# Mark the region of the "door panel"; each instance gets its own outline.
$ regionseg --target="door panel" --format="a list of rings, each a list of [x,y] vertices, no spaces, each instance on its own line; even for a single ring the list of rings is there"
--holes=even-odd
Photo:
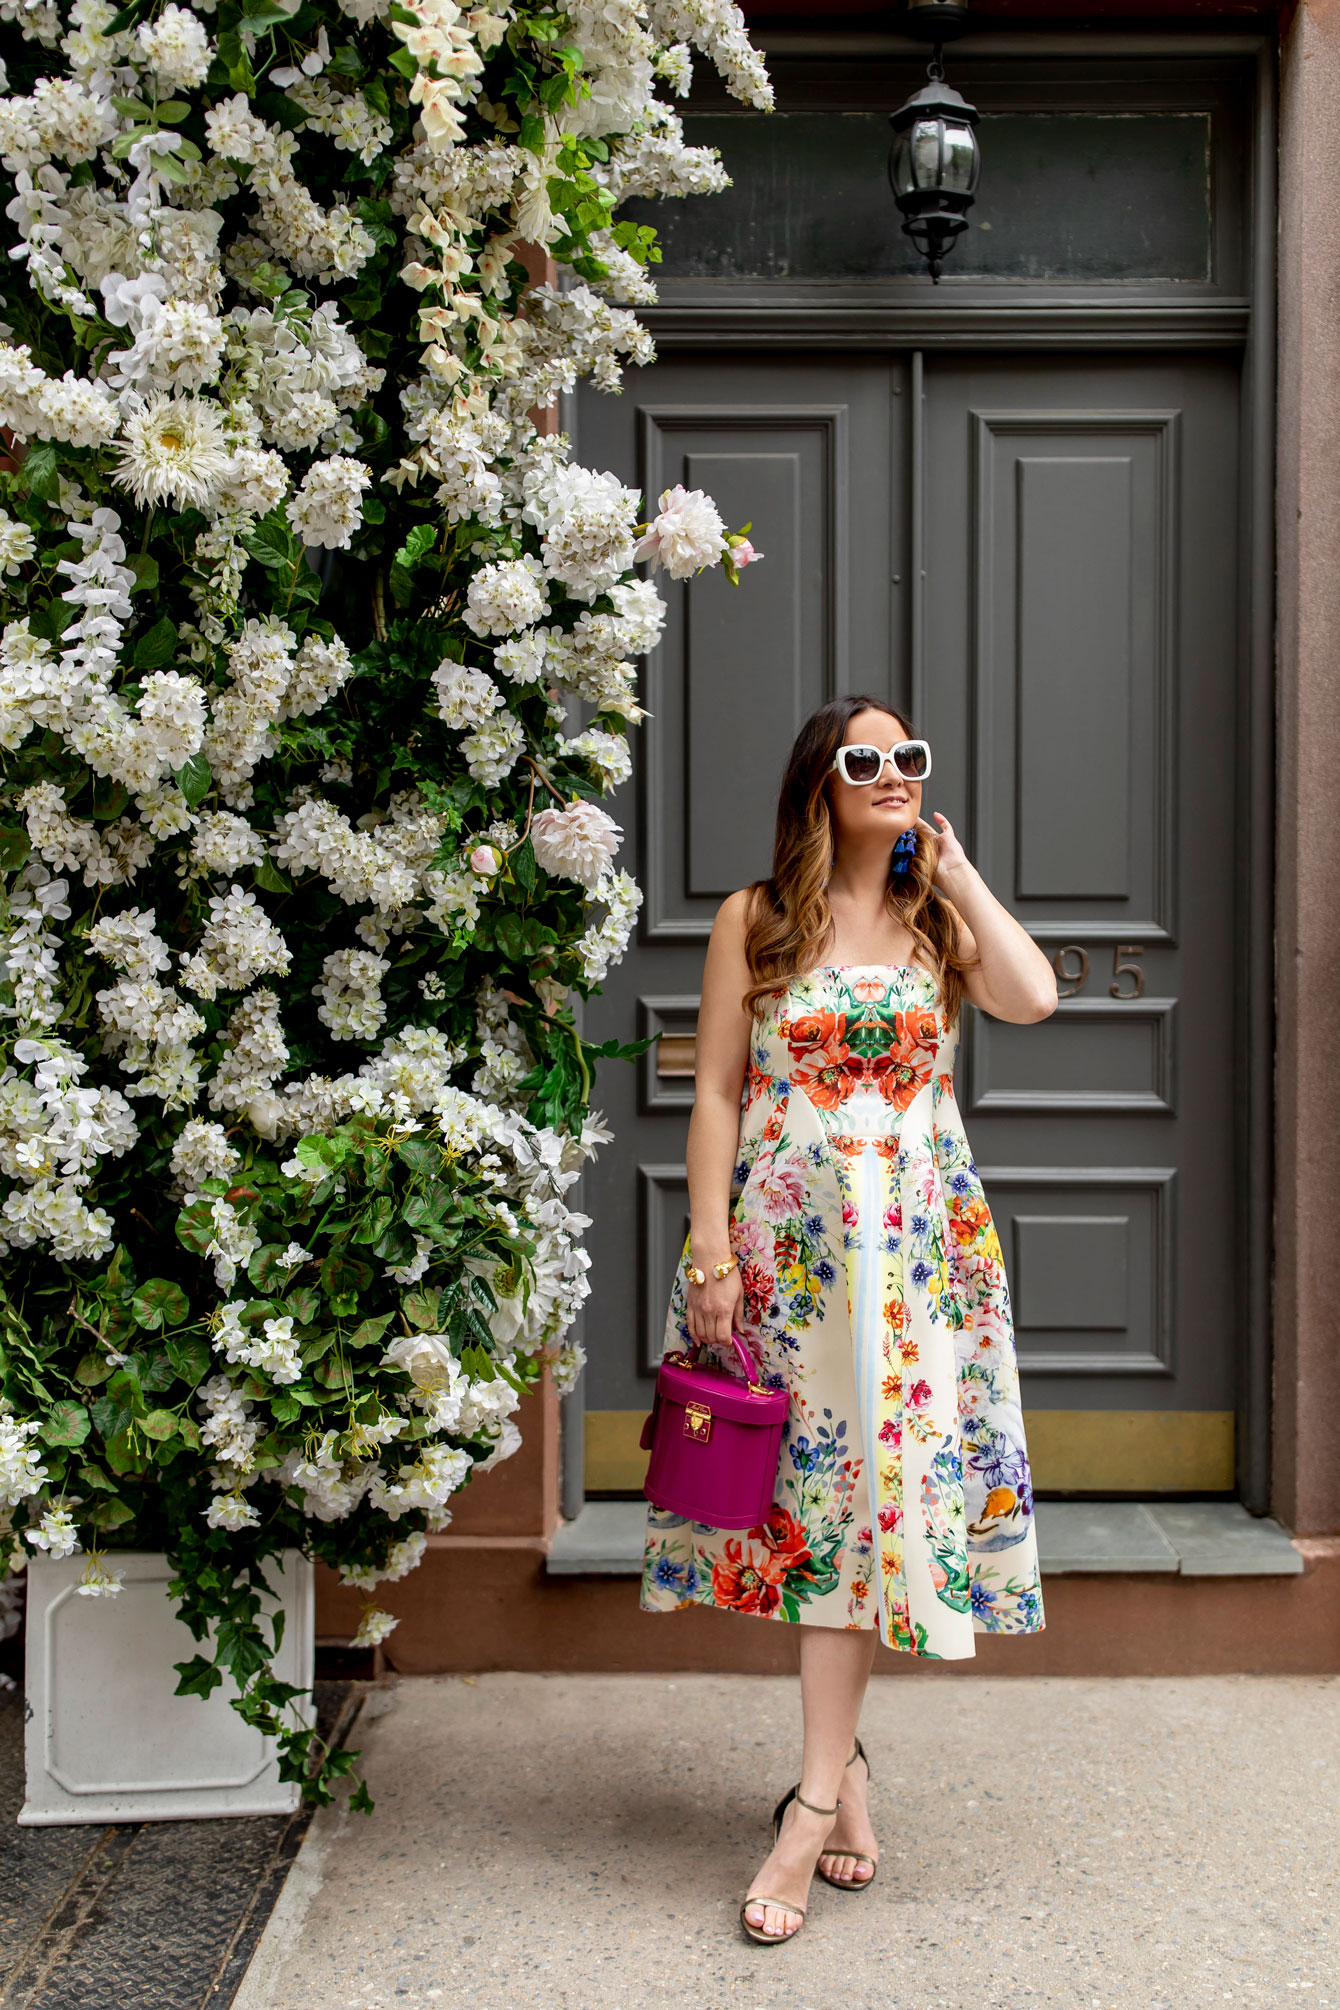
[[[769,869],[777,792],[785,759],[802,720],[836,690],[856,685],[886,695],[905,682],[904,622],[896,597],[905,594],[906,493],[907,359],[736,354],[717,358],[673,357],[628,375],[618,398],[583,387],[574,428],[579,458],[639,483],[650,499],[675,482],[707,490],[733,528],[751,520],[751,538],[765,558],[735,589],[716,571],[679,584],[657,575],[668,609],[663,641],[644,667],[641,699],[651,717],[633,736],[634,777],[610,804],[628,834],[621,856],[638,875],[645,894],[637,943],[585,1011],[588,1038],[667,1036],[635,1066],[603,1068],[599,1099],[617,1135],[585,1176],[594,1287],[586,1312],[588,1433],[595,1474],[640,1487],[636,1441],[659,1353],[672,1276],[687,1227],[684,1139],[693,1093],[693,1046],[704,945],[723,896]],[[616,1445],[615,1466],[601,1465],[607,1441]]]
[[[1043,1024],[1020,1027],[970,1013],[958,1090],[1010,1272],[1026,1407],[1226,1413],[1234,1404],[1232,945],[1237,368],[1227,357],[1174,359],[928,359],[925,371],[925,637],[921,713],[938,761],[929,804],[951,814],[984,878],[1067,973],[1058,1012]]]

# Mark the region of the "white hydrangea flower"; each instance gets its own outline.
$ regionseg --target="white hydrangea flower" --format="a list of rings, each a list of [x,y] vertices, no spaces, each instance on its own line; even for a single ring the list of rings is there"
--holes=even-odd
[[[431,678],[438,694],[439,715],[448,726],[458,729],[481,725],[504,704],[503,695],[482,670],[447,659],[440,664]]]
[[[547,487],[541,514],[542,552],[546,573],[562,582],[572,596],[589,601],[610,589],[633,564],[635,544],[633,530],[640,499],[638,491],[627,488],[613,474],[600,474],[578,466],[565,466]]]
[[[207,1179],[228,1177],[242,1165],[242,1154],[229,1142],[222,1124],[192,1117],[188,1120],[174,1143],[171,1155],[171,1167],[174,1179],[183,1190],[193,1190]]]
[[[387,1008],[378,988],[392,965],[385,959],[366,950],[343,950],[332,953],[323,960],[321,983],[311,988],[322,1001],[317,1016],[337,1040],[372,1040],[385,1022]]]
[[[7,575],[18,574],[22,566],[34,557],[37,547],[35,535],[28,526],[10,517],[7,512],[0,510],[0,569]]]
[[[169,0],[152,23],[141,23],[137,32],[139,46],[148,64],[168,94],[176,90],[193,88],[204,81],[213,57],[213,49],[203,25],[191,11]]]
[[[373,479],[369,470],[360,462],[345,456],[337,456],[315,463],[285,510],[294,532],[310,545],[347,549],[361,522],[361,494]]]
[[[499,644],[494,651],[493,660],[497,672],[516,684],[525,685],[538,681],[544,672],[548,635],[544,629],[530,629]]]
[[[360,1624],[350,1643],[352,1648],[376,1647],[384,1641],[399,1623],[398,1618],[370,1604],[364,1610]]]
[[[259,865],[266,855],[263,840],[244,817],[228,811],[211,811],[200,816],[192,833],[189,852],[191,867],[196,873],[232,875],[243,867]]]
[[[508,634],[529,626],[543,618],[548,609],[547,585],[543,568],[537,559],[528,555],[519,559],[502,561],[484,566],[472,578],[467,591],[466,622],[477,635]]]
[[[565,753],[582,758],[590,764],[607,790],[618,787],[630,777],[632,770],[631,752],[626,736],[591,727],[575,737],[560,739],[559,744]]]
[[[525,733],[519,722],[510,711],[505,708],[461,739],[460,747],[470,773],[474,778],[491,786],[502,780],[512,769],[525,748]]]

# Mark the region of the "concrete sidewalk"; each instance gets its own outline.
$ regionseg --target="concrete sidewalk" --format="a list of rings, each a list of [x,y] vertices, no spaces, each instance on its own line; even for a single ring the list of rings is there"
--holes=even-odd
[[[1340,2007],[1336,1930],[1340,1884],[1340,1678],[1016,1679],[933,1673],[876,1679],[861,1727],[874,1767],[871,1803],[884,1854],[875,1888],[857,1897],[814,1883],[808,1924],[788,1948],[755,1948],[740,1936],[736,1908],[767,1848],[771,1805],[794,1778],[799,1729],[797,1685],[779,1678],[495,1675],[406,1680],[370,1698],[357,1729],[378,1811],[369,1819],[318,1813],[236,2000],[236,2010],[519,2010],[1033,2010],[1218,2010],[1221,2005]]]

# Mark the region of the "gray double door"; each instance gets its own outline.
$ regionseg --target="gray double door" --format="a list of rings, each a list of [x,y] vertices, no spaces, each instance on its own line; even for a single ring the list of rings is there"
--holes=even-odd
[[[925,807],[946,812],[986,881],[1056,961],[1063,1003],[1042,1025],[1010,1026],[968,1007],[956,1090],[1004,1248],[1039,1484],[1061,1489],[1212,1490],[1231,1486],[1238,1335],[1235,1272],[1238,1102],[1234,1039],[1239,364],[1233,355],[1000,355],[693,350],[631,375],[620,398],[584,393],[575,414],[576,453],[655,494],[674,481],[706,490],[767,556],[734,590],[717,574],[668,585],[667,633],[647,668],[633,779],[612,805],[628,833],[623,854],[646,890],[638,941],[585,1013],[590,1037],[664,1035],[640,1064],[603,1066],[598,1097],[617,1134],[586,1178],[594,1288],[585,1314],[591,1486],[614,1491],[639,1485],[635,1426],[646,1409],[688,1203],[683,1163],[703,948],[721,898],[768,869],[778,780],[797,726],[832,693],[856,689],[886,696],[932,743],[936,766]]]

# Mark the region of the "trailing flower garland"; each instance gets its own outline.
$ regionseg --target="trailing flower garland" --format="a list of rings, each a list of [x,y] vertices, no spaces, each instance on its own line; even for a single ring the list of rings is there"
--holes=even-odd
[[[586,373],[609,391],[652,347],[631,308],[653,300],[654,233],[615,217],[624,198],[724,187],[715,153],[689,147],[657,84],[685,93],[695,47],[750,104],[770,103],[766,76],[731,0],[583,0],[566,8],[441,0],[129,0],[0,0],[6,65],[0,135],[13,235],[0,353],[0,420],[16,444],[0,512],[4,1055],[0,1084],[0,1514],[12,1569],[31,1551],[88,1555],[80,1592],[115,1595],[118,1546],[165,1547],[182,1613],[204,1651],[180,1667],[183,1693],[236,1678],[243,1717],[281,1739],[283,1771],[321,1800],[352,1757],[324,1750],[271,1670],[263,1564],[296,1544],[366,1591],[413,1568],[461,1484],[517,1449],[517,1402],[548,1366],[564,1389],[581,1366],[567,1330],[588,1289],[582,1217],[564,1197],[607,1132],[590,1105],[595,1058],[639,1050],[583,1041],[571,1011],[622,955],[642,896],[614,859],[621,833],[597,800],[629,775],[628,728],[639,719],[633,660],[656,642],[664,609],[638,558],[681,578],[719,562],[734,581],[755,554],[700,492],[666,491],[648,523],[635,490],[568,461],[568,441],[534,422]],[[530,286],[522,245],[547,247],[567,284]],[[369,1601],[358,1640],[375,1644],[395,1622]]]

